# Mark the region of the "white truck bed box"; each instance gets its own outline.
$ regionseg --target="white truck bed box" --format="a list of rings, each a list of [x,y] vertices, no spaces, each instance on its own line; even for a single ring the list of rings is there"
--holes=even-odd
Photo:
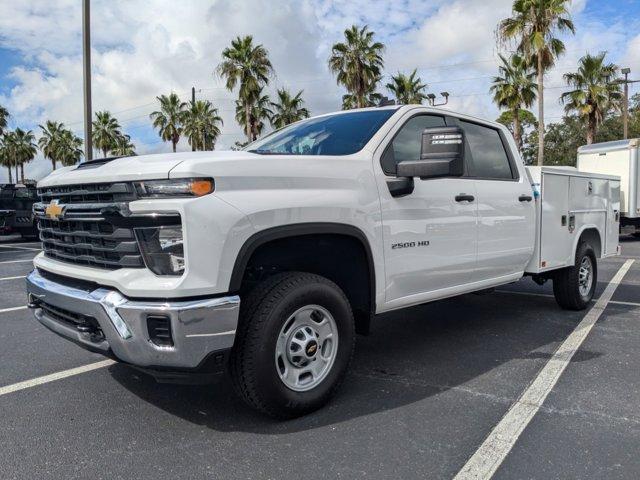
[[[589,228],[594,228],[603,233],[600,258],[618,254],[620,198],[620,178],[616,176],[582,172],[570,167],[527,167],[530,174],[535,195],[536,209],[536,236],[534,254],[526,269],[527,273],[540,273],[574,264],[575,246],[583,231]]]
[[[621,180],[621,215],[626,218],[640,218],[640,167],[638,163],[640,159],[640,139],[632,139],[628,140],[615,141],[583,146],[578,149],[577,169],[581,171],[613,175],[619,176]]]

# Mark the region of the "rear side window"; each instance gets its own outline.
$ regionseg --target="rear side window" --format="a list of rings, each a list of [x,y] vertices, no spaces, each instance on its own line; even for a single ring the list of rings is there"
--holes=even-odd
[[[460,125],[464,131],[466,140],[469,148],[466,161],[469,168],[469,173],[472,177],[491,179],[513,179],[514,177],[509,159],[498,130],[468,122],[460,121]]]
[[[408,120],[395,137],[384,153],[381,161],[383,170],[387,174],[392,175],[396,173],[398,163],[404,161],[415,161],[420,159],[422,132],[427,128],[445,126],[445,121],[443,117],[432,115],[419,115]]]

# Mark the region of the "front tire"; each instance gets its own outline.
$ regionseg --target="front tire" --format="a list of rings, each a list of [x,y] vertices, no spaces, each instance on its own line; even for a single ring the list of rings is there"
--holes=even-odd
[[[597,265],[595,253],[590,244],[583,242],[577,248],[574,266],[563,269],[555,273],[553,280],[553,285],[554,295],[557,302],[563,309],[572,310],[582,310],[586,308],[593,298],[597,282]]]
[[[256,287],[242,304],[238,330],[230,361],[231,376],[236,390],[244,401],[252,407],[272,417],[286,419],[303,415],[322,407],[336,391],[344,377],[352,356],[355,342],[355,326],[349,302],[340,288],[326,278],[308,273],[291,272],[274,275]]]

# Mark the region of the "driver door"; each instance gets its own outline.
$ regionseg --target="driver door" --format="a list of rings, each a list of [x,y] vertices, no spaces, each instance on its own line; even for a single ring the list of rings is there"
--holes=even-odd
[[[388,309],[423,302],[435,296],[442,295],[444,290],[453,290],[460,286],[473,281],[477,262],[477,215],[476,188],[474,180],[463,177],[455,178],[414,179],[414,192],[405,196],[393,198],[385,181],[395,175],[396,166],[399,161],[420,159],[421,135],[425,128],[445,126],[445,117],[429,114],[414,116],[405,121],[383,152],[380,160],[384,175],[378,175],[382,217],[386,279],[385,301]]]

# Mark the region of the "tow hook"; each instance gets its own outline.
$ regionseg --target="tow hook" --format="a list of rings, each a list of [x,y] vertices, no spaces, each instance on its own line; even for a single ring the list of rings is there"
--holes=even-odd
[[[40,308],[41,302],[41,300],[36,297],[32,294],[28,294],[28,301],[27,306],[29,309],[33,309]]]

